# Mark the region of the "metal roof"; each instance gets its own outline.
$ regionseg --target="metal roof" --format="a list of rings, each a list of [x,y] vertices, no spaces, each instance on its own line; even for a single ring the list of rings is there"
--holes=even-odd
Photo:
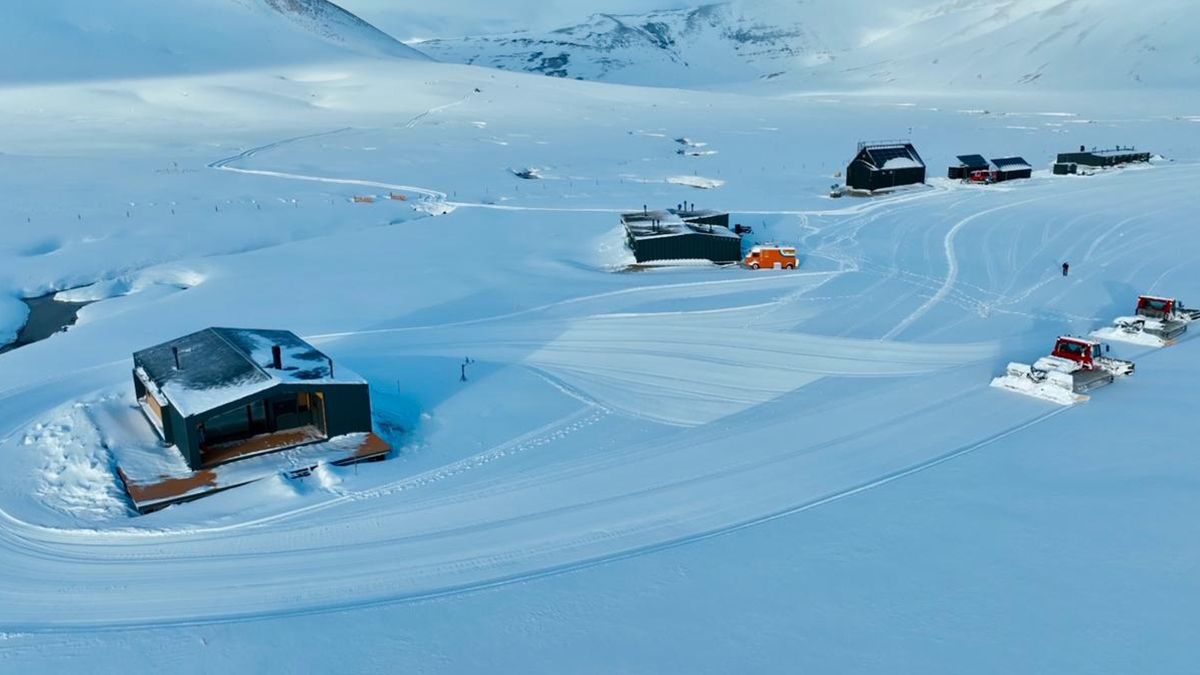
[[[364,383],[362,379],[347,369],[338,368],[335,376],[330,358],[290,331],[228,328],[209,328],[133,353],[134,363],[144,380],[156,387],[169,404],[185,417],[208,411],[284,383]],[[280,346],[283,369],[273,369],[273,346]],[[175,350],[178,350],[179,368],[175,362]]]
[[[997,158],[990,161],[1001,171],[1016,171],[1032,169],[1032,166],[1022,157]]]
[[[989,167],[988,161],[981,155],[977,154],[970,155],[966,155],[956,156],[962,165],[970,169],[988,169]]]
[[[903,159],[909,160],[914,165],[924,166],[924,162],[911,144],[905,143],[903,144],[881,145],[866,145],[860,152],[865,153],[872,166],[876,169],[882,169],[890,160]]]

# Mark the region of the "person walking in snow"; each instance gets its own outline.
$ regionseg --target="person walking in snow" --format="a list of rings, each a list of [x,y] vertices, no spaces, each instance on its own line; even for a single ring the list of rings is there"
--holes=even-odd
[[[1062,276],[1067,277],[1069,273],[1069,263],[1065,262],[1062,265]]]

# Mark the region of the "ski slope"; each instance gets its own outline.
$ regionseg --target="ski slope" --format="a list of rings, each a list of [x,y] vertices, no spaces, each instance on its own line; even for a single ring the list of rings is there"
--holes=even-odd
[[[1191,520],[1200,468],[1188,448],[1200,342],[1185,340],[1165,350],[1117,347],[1139,372],[1070,410],[988,388],[1005,363],[1044,354],[1058,333],[1082,334],[1111,322],[1142,292],[1200,299],[1191,190],[1200,174],[1196,97],[1114,100],[1088,95],[739,95],[562,81],[438,63],[371,59],[87,85],[43,84],[0,88],[12,124],[0,136],[7,228],[0,236],[0,330],[24,320],[17,297],[52,292],[93,301],[73,329],[0,358],[0,664],[17,672],[269,669],[448,672],[897,672],[1117,672],[1188,669],[1197,550]],[[130,399],[130,352],[210,324],[294,329],[371,382],[377,424],[400,451],[387,463],[264,482],[136,518],[119,498],[106,447],[145,441]],[[619,212],[686,201],[729,210],[761,240],[795,243],[803,256],[796,273],[701,267],[628,272]],[[826,197],[858,139],[911,134],[931,168],[930,186],[870,199]],[[1120,140],[1165,155],[1152,165],[1083,177],[1051,177],[1047,168],[1054,151]],[[954,155],[974,149],[1024,155],[1038,167],[1034,179],[987,188],[938,179]],[[675,154],[681,136],[719,152],[697,157]],[[683,175],[722,182],[706,191],[670,180]],[[537,166],[543,179],[523,182],[510,169]]]

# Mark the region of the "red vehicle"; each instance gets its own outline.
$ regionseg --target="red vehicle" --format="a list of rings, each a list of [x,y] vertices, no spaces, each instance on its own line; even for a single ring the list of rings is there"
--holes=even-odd
[[[1092,369],[1096,368],[1097,359],[1101,357],[1101,343],[1095,341],[1070,337],[1060,337],[1057,341],[1051,356],[1077,363],[1085,369]]]
[[[1070,404],[1086,400],[1085,392],[1113,383],[1117,377],[1132,375],[1135,369],[1133,362],[1113,358],[1106,355],[1107,347],[1101,342],[1086,338],[1064,336],[1057,339],[1051,355],[1039,359],[1033,364],[1009,363],[1005,375],[993,379],[992,386],[1002,388],[1064,404]]]
[[[968,178],[971,183],[980,184],[991,184],[997,181],[997,173],[991,170],[985,169],[984,169],[971,172]]]

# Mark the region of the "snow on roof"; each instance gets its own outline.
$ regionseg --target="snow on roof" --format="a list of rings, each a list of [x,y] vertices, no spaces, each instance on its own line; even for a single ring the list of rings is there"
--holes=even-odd
[[[894,157],[887,160],[880,168],[887,170],[913,168],[923,168],[924,164],[916,160],[909,157]]]
[[[729,215],[728,213],[721,211],[710,209],[687,209],[681,210],[671,209],[670,212],[675,214],[684,219],[703,218],[717,217]]]
[[[1114,156],[1134,154],[1145,154],[1133,148],[1110,148],[1112,149],[1094,150],[1090,151],[1092,155],[1101,156]]]
[[[153,384],[161,395],[184,417],[206,412],[286,383],[329,384],[364,384],[364,380],[349,370],[340,367],[332,370],[330,358],[289,331],[224,328],[210,328],[137,352],[133,356],[139,375]],[[277,370],[273,366],[272,346],[280,346],[283,368]],[[176,369],[174,351],[178,350],[180,367]]]
[[[669,211],[647,211],[622,214],[622,222],[635,240],[696,234],[720,237],[739,237],[726,227],[718,225],[695,224],[687,222],[676,213]],[[689,219],[700,217],[694,211],[685,214]],[[712,212],[713,215],[724,215],[720,212]]]
[[[661,224],[681,224],[683,221],[678,215],[670,211],[664,210],[648,210],[650,211],[634,212],[622,214],[621,218],[623,223],[627,225],[634,225],[645,224],[652,227],[654,221],[658,221]]]
[[[877,170],[891,170],[913,168],[924,168],[925,164],[911,144],[902,143],[887,145],[865,145],[861,151],[865,153],[872,167]]]

